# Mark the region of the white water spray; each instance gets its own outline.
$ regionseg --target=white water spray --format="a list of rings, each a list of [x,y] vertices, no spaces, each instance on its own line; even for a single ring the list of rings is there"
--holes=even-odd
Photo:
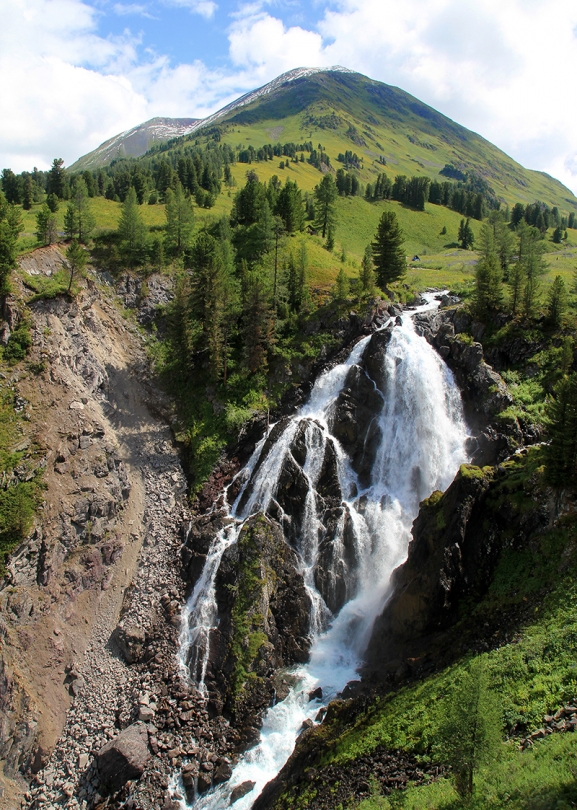
[[[307,699],[310,692],[321,685],[325,704],[343,689],[347,682],[355,678],[370,636],[374,619],[382,611],[392,571],[405,559],[413,520],[417,515],[420,501],[437,489],[444,490],[467,458],[464,447],[467,435],[462,413],[460,394],[449,369],[426,341],[415,333],[411,317],[404,316],[402,324],[395,327],[384,357],[383,409],[377,417],[381,437],[368,487],[362,488],[346,454],[330,431],[331,411],[352,366],[359,362],[370,338],[359,341],[346,361],[318,378],[308,403],[288,422],[265,457],[266,439],[260,443],[242,475],[243,487],[230,512],[233,522],[214,539],[204,568],[183,615],[180,662],[182,670],[194,677],[203,692],[211,632],[218,616],[213,586],[223,552],[237,539],[242,523],[253,513],[266,510],[275,497],[279,476],[299,427],[305,422],[306,458],[302,469],[309,485],[297,544],[304,581],[312,602],[311,631],[313,638],[309,663],[290,670],[295,682],[287,698],[266,712],[259,743],[243,755],[230,781],[199,798],[194,810],[222,810],[229,806],[231,791],[246,780],[256,783],[253,790],[234,804],[235,810],[249,810],[266,783],[275,777],[292,752],[304,721],[316,717],[322,701]],[[318,481],[327,443],[331,442],[336,454],[341,492],[356,494],[344,503],[354,530],[356,570],[351,572],[347,585],[348,600],[334,618],[315,585],[314,571],[318,558],[318,519],[315,487]],[[343,569],[344,516],[338,525],[332,544],[332,560]]]

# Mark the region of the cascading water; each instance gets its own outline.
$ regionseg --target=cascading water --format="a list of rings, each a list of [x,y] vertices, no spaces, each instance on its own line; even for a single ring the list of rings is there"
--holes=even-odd
[[[272,448],[267,436],[259,443],[247,467],[240,473],[243,485],[230,511],[231,522],[214,539],[201,575],[183,615],[180,663],[183,672],[194,679],[203,693],[211,630],[218,619],[213,585],[223,553],[237,539],[242,523],[251,515],[275,505],[277,514],[282,511],[275,499],[280,473],[298,430],[303,428],[306,454],[302,469],[308,487],[300,527],[292,542],[299,554],[304,582],[311,599],[311,632],[313,640],[309,662],[292,670],[294,684],[287,699],[269,709],[263,721],[260,742],[241,758],[230,781],[198,799],[194,810],[222,810],[229,806],[231,791],[246,780],[256,783],[252,791],[234,803],[235,810],[249,810],[265,784],[277,774],[292,752],[303,722],[316,716],[321,701],[309,701],[309,693],[320,685],[325,704],[355,676],[368,642],[374,620],[383,607],[391,574],[406,556],[411,526],[423,498],[449,485],[459,465],[467,460],[465,450],[466,430],[462,413],[460,394],[449,369],[427,342],[416,334],[410,316],[394,327],[384,358],[381,412],[376,415],[380,436],[368,486],[362,486],[345,452],[331,431],[335,403],[351,368],[360,361],[370,337],[358,342],[347,361],[319,377],[308,402],[280,431]],[[314,581],[319,552],[319,520],[316,489],[328,443],[336,453],[338,476],[345,509],[332,537],[331,558],[335,570],[327,572],[329,578],[346,580],[346,602],[334,617]],[[344,547],[345,513],[352,523],[354,571],[345,561]]]

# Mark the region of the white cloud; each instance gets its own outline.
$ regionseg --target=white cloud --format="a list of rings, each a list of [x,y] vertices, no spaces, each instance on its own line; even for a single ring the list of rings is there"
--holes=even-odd
[[[200,14],[202,16],[207,19],[211,18],[214,14],[218,7],[217,3],[212,0],[162,0],[167,5],[188,8],[191,12]]]
[[[322,16],[317,26],[287,25],[278,17],[293,4],[276,0],[250,0],[230,16],[228,64],[223,53],[215,53],[216,70],[198,60],[174,66],[167,57],[142,50],[144,43],[127,31],[119,37],[98,36],[99,13],[84,0],[0,0],[0,74],[4,79],[0,96],[0,161],[16,170],[47,164],[57,155],[70,162],[119,132],[156,115],[202,116],[294,67],[340,64],[404,89],[500,146],[523,164],[553,174],[577,192],[577,114],[573,110],[571,91],[577,68],[577,4],[572,0],[419,0],[323,0],[317,5]],[[178,5],[209,18],[218,6],[211,0],[158,0],[165,5]],[[116,9],[145,14],[153,2],[117,3]]]
[[[114,13],[119,16],[142,16],[150,19],[154,19],[153,15],[150,14],[146,6],[134,3],[127,4],[121,3],[116,3],[113,7]]]

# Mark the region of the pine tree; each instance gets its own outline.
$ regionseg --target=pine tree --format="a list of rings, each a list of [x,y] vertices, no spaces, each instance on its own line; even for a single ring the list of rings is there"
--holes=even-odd
[[[338,195],[336,184],[332,174],[326,173],[319,184],[315,188],[315,228],[321,231],[322,239],[326,237],[329,230],[332,226],[334,234],[334,229],[336,222],[336,202]]]
[[[577,487],[577,374],[573,374],[561,380],[556,389],[554,398],[549,401],[546,414],[547,418],[549,443],[545,448],[545,480],[554,487],[560,489]]]
[[[155,237],[150,244],[149,256],[150,264],[155,271],[160,272],[164,266],[165,262],[163,241],[159,237]]]
[[[268,303],[268,296],[264,280],[257,271],[248,272],[244,280],[245,294],[243,325],[242,331],[245,363],[250,373],[266,372],[268,348],[273,344],[274,326],[274,319]]]
[[[71,199],[66,212],[64,222],[64,229],[68,238],[73,239],[77,239],[81,243],[85,243],[94,227],[96,223],[91,211],[91,206],[85,182],[82,178],[77,178],[72,189]]]
[[[55,214],[57,213],[59,208],[58,197],[53,193],[47,195],[46,203],[51,212]]]
[[[34,199],[34,191],[32,179],[29,174],[24,180],[23,186],[22,205],[24,210],[31,210]]]
[[[522,267],[524,281],[521,299],[521,307],[524,317],[532,317],[535,313],[540,291],[540,279],[545,273],[547,268],[543,258],[544,245],[538,229],[521,222],[517,230],[519,238],[519,262]]]
[[[474,660],[469,670],[454,687],[445,717],[445,721],[439,733],[443,758],[451,767],[457,791],[464,799],[468,799],[473,795],[475,774],[481,766],[495,760],[498,755],[501,742],[501,723],[500,708],[497,698],[489,689],[489,677],[484,656]]]
[[[330,223],[327,228],[326,249],[330,252],[334,251],[335,243],[335,229],[334,224]]]
[[[494,230],[490,223],[483,223],[481,230],[481,257],[476,266],[475,279],[474,307],[479,318],[483,319],[501,306],[503,297],[501,277],[502,273],[496,250]]]
[[[74,279],[78,276],[83,274],[87,263],[88,257],[85,250],[82,248],[77,240],[73,240],[66,251],[66,257],[68,262],[69,272],[69,284],[67,289],[67,293],[70,294]]]
[[[131,185],[122,207],[118,227],[118,234],[121,244],[122,253],[130,265],[134,266],[143,260],[146,243],[147,229],[140,212],[135,189]]]
[[[166,243],[169,250],[174,253],[180,254],[190,246],[194,222],[194,215],[191,200],[184,192],[182,185],[178,180],[174,190],[168,187],[165,194],[166,204],[165,212],[166,218]]]
[[[564,281],[561,276],[557,275],[554,280],[548,293],[547,320],[549,324],[556,328],[561,328],[564,315],[567,309],[567,293]]]
[[[64,160],[60,158],[58,159],[54,159],[52,166],[48,174],[47,181],[47,195],[53,195],[59,199],[63,199],[65,195],[66,179],[66,173],[64,167]]]
[[[337,301],[342,302],[346,300],[350,290],[350,285],[349,280],[345,273],[344,268],[341,267],[332,291],[333,296]]]
[[[461,220],[458,233],[458,240],[460,243],[461,248],[465,250],[472,249],[475,239],[473,231],[470,224],[470,217]]]
[[[373,261],[376,272],[378,285],[384,290],[388,284],[403,278],[406,272],[406,257],[404,251],[404,236],[397,219],[396,214],[392,211],[384,211],[381,217],[376,235],[372,245]]]
[[[372,249],[369,244],[366,248],[361,264],[359,275],[359,279],[362,291],[367,294],[371,295],[374,291],[375,283],[375,274],[373,266],[372,253]]]
[[[17,242],[19,234],[23,229],[21,214],[20,210],[13,205],[7,204],[3,194],[0,191],[0,297],[5,296],[9,291],[9,281],[11,270],[16,267],[17,247]]]
[[[44,246],[52,244],[57,241],[57,223],[56,218],[46,203],[45,203],[38,212],[36,216],[36,225],[37,229],[36,234],[39,243]]]

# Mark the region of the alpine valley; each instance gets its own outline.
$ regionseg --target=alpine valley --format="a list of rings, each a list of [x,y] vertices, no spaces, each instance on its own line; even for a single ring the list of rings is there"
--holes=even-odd
[[[555,178],[522,167],[495,146],[402,91],[342,67],[295,69],[203,120],[156,118],[111,139],[67,168],[57,157],[49,171],[3,172],[0,205],[0,807],[84,810],[282,810],[569,809],[577,802],[577,198]]]

